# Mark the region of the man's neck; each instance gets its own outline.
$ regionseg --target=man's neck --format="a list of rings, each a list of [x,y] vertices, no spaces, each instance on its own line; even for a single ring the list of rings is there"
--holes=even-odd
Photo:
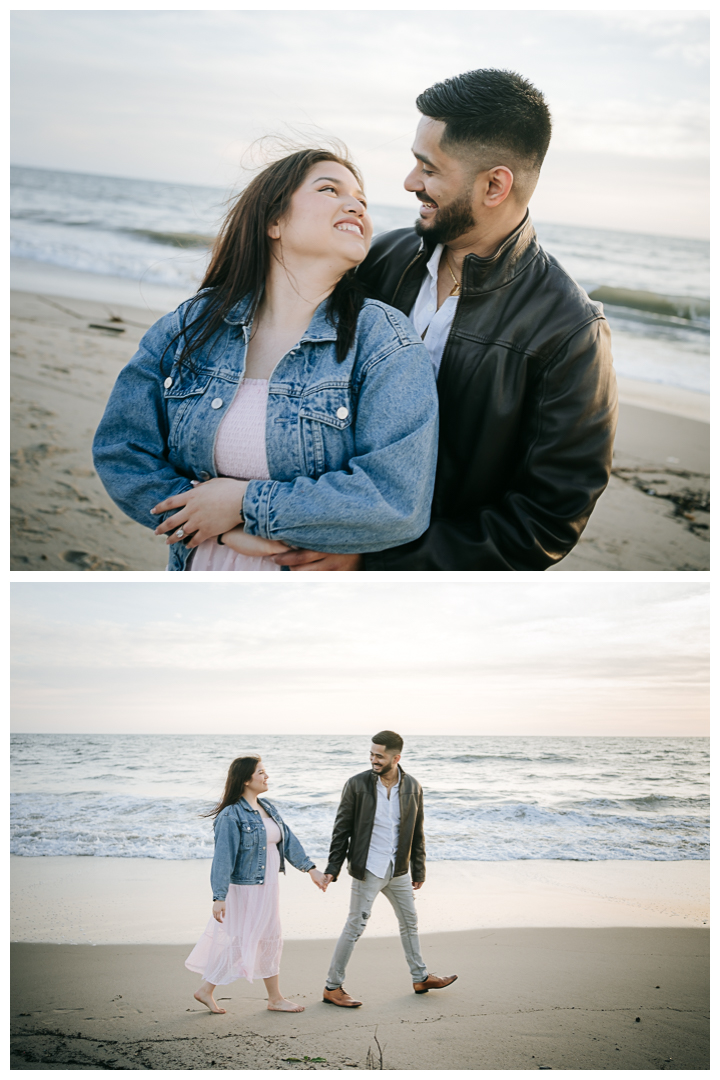
[[[398,782],[399,776],[399,770],[397,765],[395,768],[386,774],[380,774],[380,779],[386,788],[390,789]]]
[[[502,243],[522,222],[527,212],[527,207],[516,207],[512,205],[506,208],[504,203],[497,211],[477,223],[472,230],[446,245],[451,254],[453,265],[460,267],[465,256],[472,253],[482,258],[489,258]]]

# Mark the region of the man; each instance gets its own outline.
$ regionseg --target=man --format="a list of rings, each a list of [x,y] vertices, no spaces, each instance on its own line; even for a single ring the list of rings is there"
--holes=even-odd
[[[337,1006],[353,1008],[363,1004],[343,990],[345,970],[355,944],[364,931],[378,893],[382,892],[391,903],[398,919],[402,944],[417,994],[441,988],[453,983],[458,976],[439,977],[428,973],[420,951],[413,891],[420,889],[425,879],[425,851],[423,827],[423,798],[421,786],[398,766],[404,741],[397,733],[385,730],[373,737],[370,756],[371,769],[353,777],[345,784],[335,822],[325,877],[326,883],[336,880],[346,856],[348,861],[348,871],[353,879],[349,916],[334,951],[322,999]]]
[[[368,294],[406,312],[425,341],[437,373],[440,408],[440,446],[431,524],[418,541],[360,558],[298,551],[276,559],[297,569],[436,570],[544,570],[560,561],[576,544],[609,477],[618,407],[608,328],[601,309],[539,245],[527,210],[550,139],[552,121],[542,94],[518,74],[482,68],[435,84],[416,99],[421,115],[413,147],[416,164],[404,184],[421,202],[417,226],[380,235],[357,272]]]

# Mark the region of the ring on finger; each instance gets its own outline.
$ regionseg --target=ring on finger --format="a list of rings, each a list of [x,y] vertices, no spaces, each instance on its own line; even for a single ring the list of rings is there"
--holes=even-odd
[[[183,529],[179,528],[176,532],[176,536],[181,539],[185,534]]]

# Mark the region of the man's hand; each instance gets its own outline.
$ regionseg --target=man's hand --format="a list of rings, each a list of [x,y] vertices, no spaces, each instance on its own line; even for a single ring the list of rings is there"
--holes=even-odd
[[[274,556],[274,561],[279,565],[284,565],[295,571],[358,571],[362,569],[362,554],[338,554],[326,553],[301,549],[296,549],[285,553]]]
[[[230,548],[237,553],[248,556],[259,557],[264,557],[290,550],[286,545],[279,541],[270,540],[246,533],[241,525],[221,535],[221,539],[224,545]]]
[[[326,886],[335,880],[333,875],[331,874],[326,873],[324,876],[325,884]]]
[[[323,874],[315,868],[314,868],[309,871],[309,875],[317,887],[321,889],[324,893],[327,887],[326,875]]]
[[[412,885],[413,890],[418,890],[422,887],[423,883],[422,881],[414,881],[413,880]]]

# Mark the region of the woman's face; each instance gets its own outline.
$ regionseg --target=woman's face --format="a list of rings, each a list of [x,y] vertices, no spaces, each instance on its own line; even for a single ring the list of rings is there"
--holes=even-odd
[[[334,161],[322,161],[313,166],[300,187],[292,196],[289,212],[267,230],[270,238],[281,242],[283,263],[290,256],[320,259],[336,265],[343,272],[361,263],[367,254],[372,236],[372,223],[367,211],[366,199],[353,174],[345,167]]]
[[[250,780],[245,784],[244,791],[245,795],[249,792],[258,795],[268,790],[268,776],[262,763],[263,762],[259,762]]]

